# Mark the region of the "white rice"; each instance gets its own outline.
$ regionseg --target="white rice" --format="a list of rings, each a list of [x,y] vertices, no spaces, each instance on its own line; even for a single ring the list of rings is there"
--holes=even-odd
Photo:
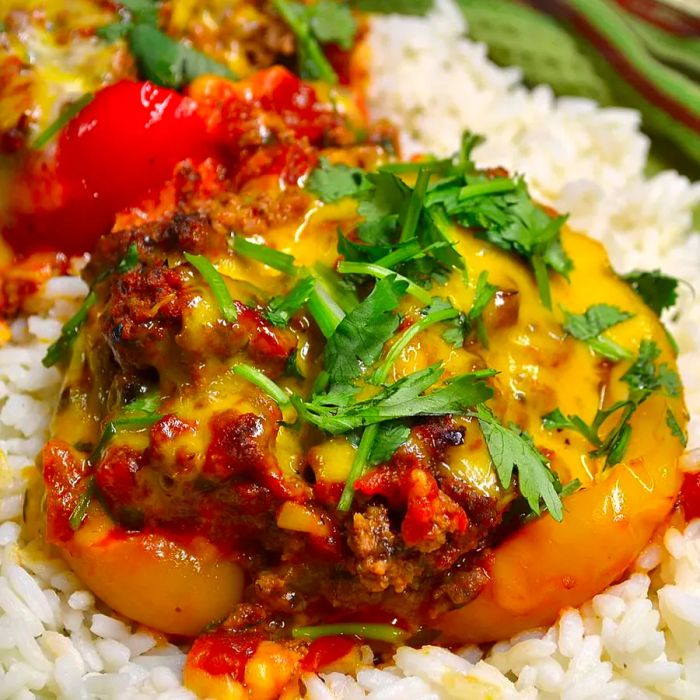
[[[488,61],[484,47],[465,39],[464,21],[450,0],[438,0],[436,10],[426,19],[391,17],[374,19],[370,39],[373,56],[370,102],[375,115],[391,117],[402,128],[404,152],[451,153],[465,127],[488,137],[475,153],[480,165],[500,165],[525,174],[539,198],[570,214],[572,225],[605,241],[617,270],[660,268],[690,281],[697,279],[700,262],[700,235],[691,231],[691,210],[700,203],[700,186],[671,171],[646,180],[643,175],[649,140],[639,132],[639,115],[626,109],[600,109],[584,99],[556,99],[547,88],[524,89],[517,71],[500,69]],[[355,679],[337,673],[304,678],[309,700],[431,700],[465,698],[617,699],[700,698],[700,521],[693,522],[683,532],[669,528],[661,544],[650,545],[640,558],[636,572],[626,581],[603,592],[580,610],[567,610],[553,628],[532,631],[494,646],[486,656],[472,646],[454,654],[441,648],[399,649],[390,668],[364,668]],[[51,280],[44,291],[47,312],[14,322],[12,342],[0,349],[0,698],[154,698],[177,700],[194,697],[180,685],[184,653],[172,645],[158,646],[148,633],[136,631],[104,609],[61,562],[22,540],[19,528],[29,468],[45,440],[60,381],[58,370],[42,368],[41,358],[86,289],[74,276]],[[700,446],[700,306],[684,288],[678,317],[668,319],[681,347],[680,365],[691,415],[691,447]]]

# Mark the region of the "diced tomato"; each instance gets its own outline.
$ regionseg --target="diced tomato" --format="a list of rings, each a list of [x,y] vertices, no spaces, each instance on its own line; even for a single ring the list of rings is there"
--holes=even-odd
[[[309,672],[316,672],[321,671],[326,667],[342,658],[350,653],[357,644],[357,640],[351,637],[337,636],[330,636],[314,640],[310,645],[304,658],[301,663],[303,670]]]
[[[236,681],[243,681],[247,662],[254,654],[264,637],[258,633],[229,632],[225,630],[218,630],[212,633],[203,635],[197,638],[188,654],[188,665],[201,670],[213,676],[229,675]]]
[[[687,521],[700,517],[700,473],[687,473],[684,477],[680,498]]]

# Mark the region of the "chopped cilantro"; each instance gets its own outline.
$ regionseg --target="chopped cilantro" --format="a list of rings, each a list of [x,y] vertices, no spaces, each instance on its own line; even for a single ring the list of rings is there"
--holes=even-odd
[[[235,235],[231,240],[229,244],[230,249],[239,254],[262,263],[272,268],[289,275],[296,275],[298,272],[294,257],[289,254],[281,252],[263,244],[254,243],[239,235]]]
[[[386,341],[394,335],[399,323],[399,317],[394,313],[407,287],[407,283],[391,275],[378,281],[370,295],[352,311],[341,320],[333,334],[328,339],[324,354],[324,364],[332,383],[347,383],[356,378],[378,358]]]
[[[606,304],[591,305],[583,314],[574,314],[564,309],[565,320],[563,326],[565,331],[574,337],[587,343],[591,349],[603,356],[615,361],[632,357],[631,353],[626,349],[613,341],[608,337],[603,335],[604,331],[633,317],[631,313],[621,310],[616,307]]]
[[[316,33],[314,27],[314,19],[316,26],[320,25],[322,31],[330,31],[336,42],[339,38],[345,43],[352,42],[356,27],[353,19],[351,32],[348,31],[351,23],[345,17],[341,25],[334,28],[328,26],[328,10],[322,10],[320,20],[315,17],[316,13],[315,8],[319,5],[327,5],[326,0],[309,6],[290,0],[273,0],[272,4],[274,8],[288,25],[297,38],[297,49],[299,72],[302,78],[312,80],[321,80],[333,84],[338,83],[338,77],[323,51],[321,44],[321,39]],[[330,11],[337,16],[339,11]]]
[[[679,280],[673,277],[666,275],[659,270],[652,271],[634,271],[622,276],[623,278],[658,316],[667,308],[671,308],[676,304],[678,296],[677,291]]]
[[[129,45],[143,77],[162,86],[177,89],[186,85],[200,75],[211,74],[230,79],[236,79],[235,75],[230,69],[184,43],[176,41],[154,27],[147,24],[137,24],[128,32]]]
[[[49,346],[41,363],[46,367],[50,367],[66,359],[75,339],[86,321],[90,310],[97,301],[97,296],[94,290],[94,286],[100,283],[112,274],[123,274],[134,268],[138,262],[138,253],[135,245],[131,244],[127,250],[123,259],[114,267],[103,271],[95,280],[88,294],[77,311],[63,326],[59,338]]]
[[[209,287],[218,305],[224,319],[230,323],[235,323],[237,320],[237,310],[226,283],[223,277],[209,260],[204,255],[192,254],[185,251],[183,254],[186,260],[197,270]]]
[[[94,96],[92,93],[86,93],[75,101],[65,106],[58,117],[40,134],[36,138],[32,144],[32,148],[39,149],[43,148],[85,107],[93,100]]]
[[[666,422],[671,431],[672,435],[678,438],[683,447],[687,447],[687,436],[682,429],[673,411],[669,408],[666,413]]]
[[[369,13],[398,14],[423,16],[433,8],[433,0],[351,0],[352,5],[358,9]]]
[[[237,364],[231,369],[234,373],[255,385],[274,400],[281,407],[288,405],[290,401],[289,397],[286,392],[270,379],[261,371],[247,364]]]
[[[490,398],[493,392],[484,380],[496,373],[492,370],[483,370],[458,376],[429,393],[423,393],[438,381],[443,371],[441,364],[436,364],[400,379],[368,399],[361,401],[356,400],[357,390],[345,385],[338,390],[315,396],[308,402],[301,401],[298,397],[292,398],[302,418],[331,434],[339,434],[370,425],[401,418],[434,415],[463,414],[470,408]]]
[[[362,170],[341,163],[337,164],[331,164],[326,157],[322,157],[318,167],[313,170],[306,182],[305,188],[318,196],[323,202],[331,203],[347,197],[355,197],[362,192],[367,190],[370,186]]]
[[[338,265],[338,271],[344,274],[354,274],[371,276],[381,280],[391,276],[403,282],[406,286],[406,292],[424,304],[429,304],[431,298],[428,292],[407,278],[391,270],[376,264],[366,263],[360,263],[341,261]]]
[[[346,5],[330,0],[319,0],[315,3],[305,7],[308,15],[308,20],[314,35],[322,43],[334,43],[344,50],[349,50],[352,46],[357,30],[357,23],[351,11]]]
[[[406,443],[410,435],[410,428],[404,421],[392,421],[386,423],[380,424],[373,442],[368,461],[369,465],[375,465],[389,460],[400,446]]]
[[[657,366],[656,361],[660,355],[660,350],[653,341],[643,340],[640,346],[638,356],[621,378],[629,387],[627,399],[618,401],[606,408],[597,411],[593,421],[589,424],[579,416],[573,415],[565,416],[558,408],[541,418],[546,429],[567,429],[574,430],[584,436],[593,446],[592,456],[606,456],[606,466],[613,466],[623,460],[632,432],[632,428],[629,422],[636,409],[655,392],[660,392],[669,397],[679,397],[681,388],[680,380],[676,372],[665,363]],[[607,419],[616,414],[620,414],[616,423],[604,437],[600,437],[600,430]],[[675,429],[667,414],[667,423],[675,435]],[[674,415],[673,420],[677,426]]]
[[[92,475],[87,478],[87,486],[80,495],[69,517],[69,524],[72,530],[77,531],[87,515],[88,509],[96,488],[94,478]]]
[[[519,490],[533,512],[539,515],[542,509],[542,502],[555,520],[560,522],[564,516],[560,497],[555,487],[556,478],[545,458],[535,447],[530,436],[515,426],[507,427],[501,424],[490,410],[484,404],[477,406],[477,415],[488,449],[499,479],[504,488],[509,488],[512,481],[513,470],[517,469]]]
[[[270,300],[265,316],[273,325],[280,326],[286,326],[293,315],[303,306],[307,303],[315,287],[315,280],[311,277],[305,277],[298,282],[287,295],[280,297],[274,297]]]

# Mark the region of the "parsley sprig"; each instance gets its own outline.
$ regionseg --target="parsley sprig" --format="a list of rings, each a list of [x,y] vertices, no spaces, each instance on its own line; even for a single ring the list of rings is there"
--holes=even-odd
[[[660,350],[654,341],[644,339],[640,345],[638,356],[621,378],[628,386],[628,397],[598,410],[592,421],[588,423],[578,415],[565,415],[559,408],[542,417],[544,427],[551,430],[566,429],[577,431],[593,445],[592,456],[606,457],[606,466],[614,466],[624,458],[632,433],[630,419],[639,406],[655,393],[660,393],[672,399],[680,396],[681,389],[680,380],[677,374],[667,363],[657,364],[656,360],[660,357]],[[676,418],[671,411],[671,418],[667,415],[667,423],[674,434],[683,442],[684,437]],[[617,421],[604,437],[600,432],[607,420],[617,414]]]

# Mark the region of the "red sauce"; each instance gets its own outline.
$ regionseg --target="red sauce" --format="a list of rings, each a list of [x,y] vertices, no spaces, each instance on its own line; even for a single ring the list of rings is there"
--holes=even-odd
[[[243,682],[246,664],[254,654],[263,639],[263,635],[259,633],[231,632],[224,630],[218,630],[212,633],[205,634],[197,638],[188,654],[188,664],[203,671],[211,676],[230,675],[236,681]]]
[[[358,643],[353,637],[339,636],[330,636],[314,640],[310,645],[306,654],[301,663],[302,669],[307,672],[317,672],[334,663],[350,653]]]
[[[700,518],[700,473],[685,474],[680,497],[681,503],[687,520],[691,520],[694,518]]]

